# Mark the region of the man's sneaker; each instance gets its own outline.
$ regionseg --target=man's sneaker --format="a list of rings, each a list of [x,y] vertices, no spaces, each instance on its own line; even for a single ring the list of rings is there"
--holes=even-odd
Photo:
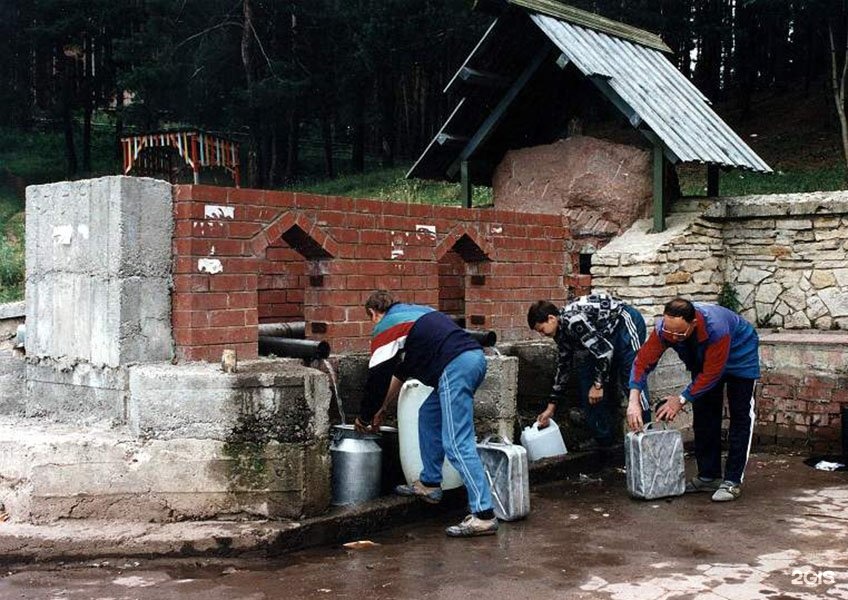
[[[395,489],[396,494],[404,496],[413,496],[419,498],[427,503],[436,504],[441,501],[443,493],[441,487],[430,487],[423,485],[420,481],[416,481],[411,484],[398,485]]]
[[[498,529],[498,521],[496,517],[488,520],[479,518],[472,514],[468,514],[459,525],[449,526],[445,531],[448,536],[453,537],[470,537],[490,535],[494,535]]]
[[[721,484],[721,480],[717,478],[715,479],[708,479],[697,476],[686,482],[685,493],[714,492],[718,490]]]
[[[733,482],[727,481],[723,481],[712,496],[712,501],[717,502],[726,502],[736,500],[741,494],[741,486]]]

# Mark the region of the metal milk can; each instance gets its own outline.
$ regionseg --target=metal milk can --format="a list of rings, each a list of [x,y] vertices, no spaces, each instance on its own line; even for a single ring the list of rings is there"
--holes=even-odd
[[[338,425],[333,427],[332,443],[330,448],[332,463],[331,505],[345,505],[356,504],[376,498],[380,495],[382,456],[382,451],[376,440],[380,436],[372,433],[361,434],[355,431],[352,425]]]

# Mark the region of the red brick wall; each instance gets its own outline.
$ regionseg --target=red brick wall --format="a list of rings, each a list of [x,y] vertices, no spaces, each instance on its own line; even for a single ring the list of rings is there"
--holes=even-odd
[[[260,323],[302,321],[304,317],[303,308],[305,290],[308,285],[307,265],[302,256],[280,239],[270,245],[266,251],[267,260],[258,281],[258,314]]]
[[[305,319],[308,339],[328,339],[334,352],[366,351],[371,327],[361,306],[371,290],[389,288],[403,301],[439,306],[440,302],[457,301],[456,273],[462,267],[467,327],[495,330],[502,341],[532,338],[526,323],[526,306],[540,297],[559,303],[566,301],[566,273],[572,273],[575,257],[565,249],[569,234],[561,216],[386,202],[270,191],[187,185],[175,187],[173,328],[178,355],[182,360],[219,360],[224,348],[235,348],[242,358],[257,356],[257,322]],[[451,286],[440,292],[440,281]],[[464,264],[449,256],[455,252]]]
[[[805,447],[817,453],[839,453],[841,441],[841,407],[848,404],[848,375],[812,373],[789,369],[778,372],[765,372],[761,380],[761,388],[757,400],[757,432],[760,443],[793,444]]]
[[[439,276],[439,295],[438,310],[453,316],[465,316],[466,263],[456,251],[451,250],[438,262]]]
[[[841,453],[841,430],[848,425],[841,422],[841,408],[848,405],[848,374],[845,369],[848,364],[848,335],[844,332],[783,332],[775,333],[760,332],[760,353],[762,372],[756,399],[757,425],[755,430],[759,443],[766,444],[792,445],[817,453]]]

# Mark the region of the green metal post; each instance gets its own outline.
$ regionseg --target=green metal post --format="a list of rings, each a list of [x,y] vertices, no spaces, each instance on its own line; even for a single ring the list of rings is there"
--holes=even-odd
[[[665,168],[665,159],[662,147],[658,144],[655,144],[653,150],[653,219],[654,221],[653,232],[658,233],[665,230],[665,212],[664,199],[665,183],[664,178]]]

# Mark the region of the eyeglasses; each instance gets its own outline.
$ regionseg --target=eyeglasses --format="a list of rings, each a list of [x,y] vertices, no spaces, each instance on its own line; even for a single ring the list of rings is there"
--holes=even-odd
[[[688,336],[692,327],[691,323],[684,332],[676,332],[670,331],[662,327],[661,330],[662,333],[667,336],[674,339],[683,339]]]

